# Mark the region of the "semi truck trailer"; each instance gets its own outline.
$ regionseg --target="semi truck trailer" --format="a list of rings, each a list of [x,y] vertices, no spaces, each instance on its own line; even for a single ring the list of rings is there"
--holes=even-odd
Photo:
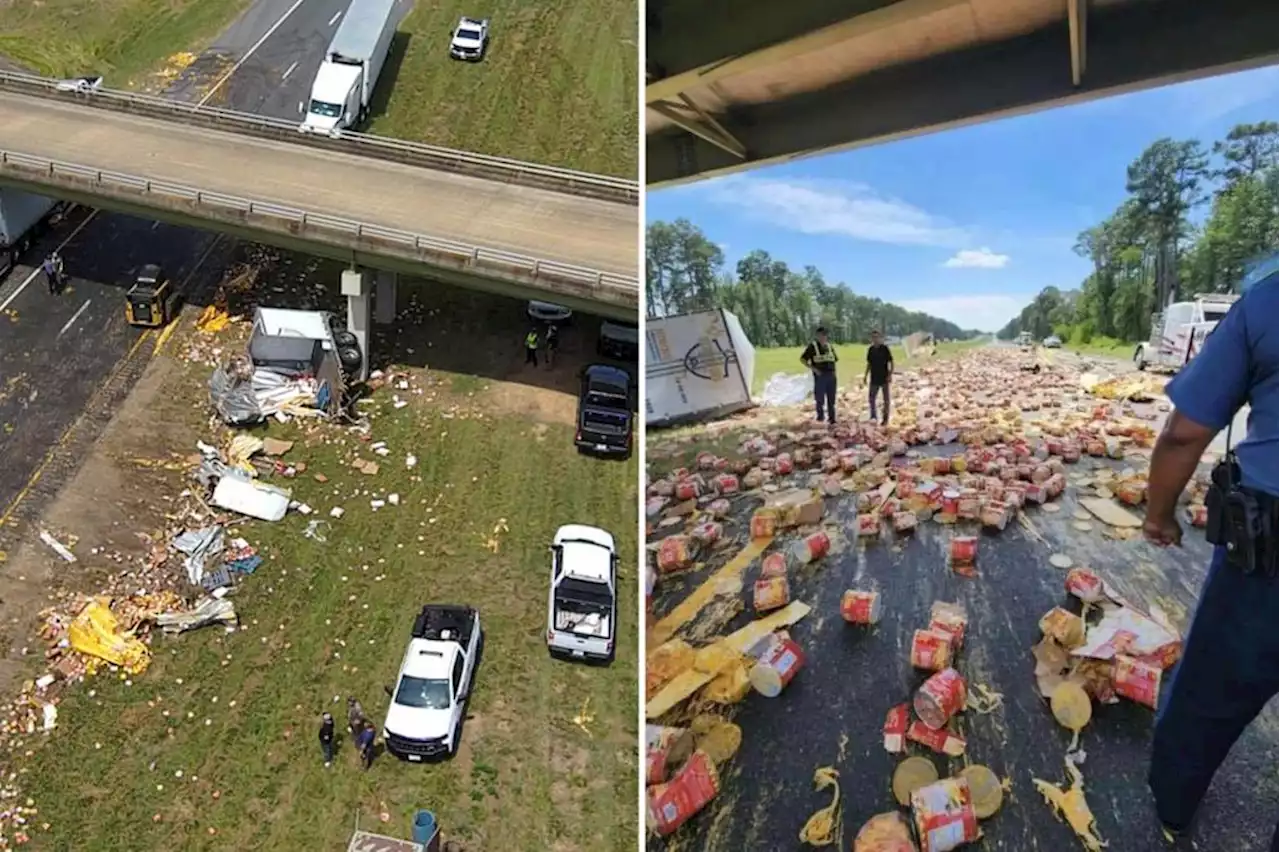
[[[301,131],[334,135],[363,123],[367,117],[376,84],[388,54],[398,24],[410,0],[353,0],[338,27],[314,79],[305,118],[300,127]]]
[[[54,213],[59,204],[56,200],[9,188],[0,188],[0,278],[8,273]]]

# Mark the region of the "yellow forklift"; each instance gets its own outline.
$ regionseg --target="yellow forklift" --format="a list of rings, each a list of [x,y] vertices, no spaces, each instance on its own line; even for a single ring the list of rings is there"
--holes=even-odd
[[[159,265],[147,264],[140,268],[126,296],[126,318],[129,324],[138,327],[155,328],[165,326],[177,312],[179,296],[176,289]]]

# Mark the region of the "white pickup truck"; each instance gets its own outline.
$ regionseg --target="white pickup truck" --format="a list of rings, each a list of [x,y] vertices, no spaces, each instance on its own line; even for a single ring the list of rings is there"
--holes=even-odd
[[[604,530],[584,525],[565,525],[558,529],[551,545],[552,565],[548,607],[547,644],[552,655],[582,659],[611,660],[616,650],[617,591],[617,557],[613,536]]]
[[[391,699],[383,731],[387,750],[401,759],[419,763],[425,759],[452,755],[456,752],[482,640],[482,633],[478,611],[468,606],[425,605],[416,619],[395,686],[388,689]]]

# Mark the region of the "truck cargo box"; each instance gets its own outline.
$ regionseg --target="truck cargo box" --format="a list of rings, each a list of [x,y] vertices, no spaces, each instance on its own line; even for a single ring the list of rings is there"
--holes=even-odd
[[[749,408],[753,405],[751,394],[754,365],[754,349],[736,317],[727,310],[716,310],[649,319],[645,326],[646,368],[646,425],[667,426],[719,417]]]

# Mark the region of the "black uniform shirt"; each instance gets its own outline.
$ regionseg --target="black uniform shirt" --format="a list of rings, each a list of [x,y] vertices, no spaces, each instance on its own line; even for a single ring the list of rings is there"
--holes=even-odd
[[[867,351],[867,363],[869,367],[871,384],[882,385],[887,382],[889,375],[889,368],[893,361],[892,351],[886,344],[872,344]]]

